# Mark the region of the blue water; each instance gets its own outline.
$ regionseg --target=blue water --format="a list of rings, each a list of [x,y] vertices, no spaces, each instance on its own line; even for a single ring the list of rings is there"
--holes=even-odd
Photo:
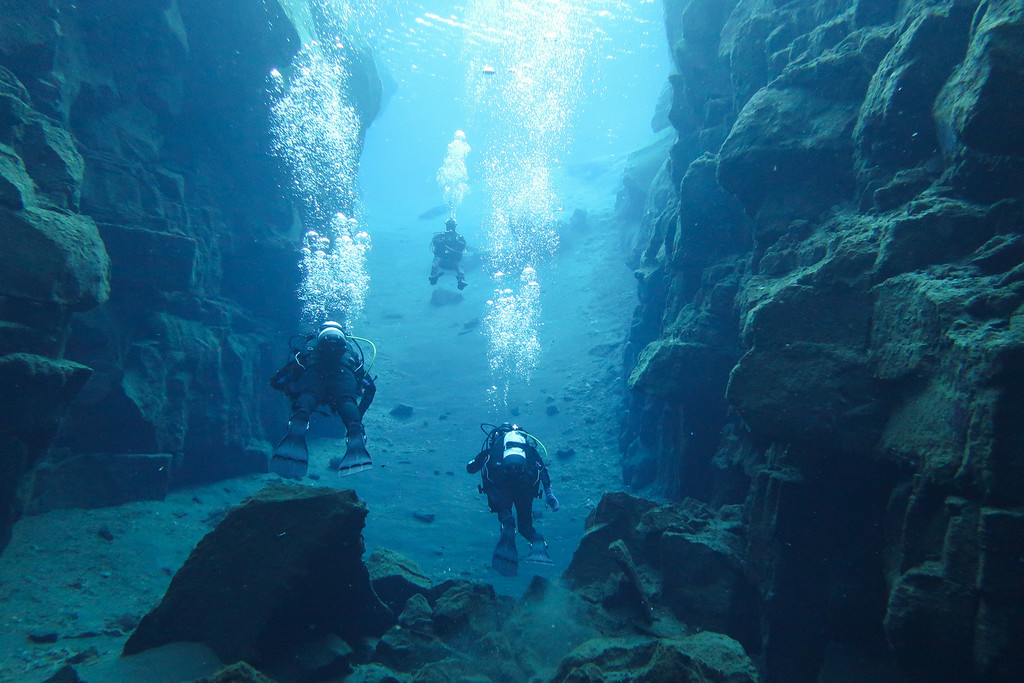
[[[368,131],[359,174],[367,216],[375,230],[386,230],[404,217],[414,217],[443,202],[435,177],[455,130],[464,130],[473,151],[467,161],[472,190],[461,212],[467,226],[482,225],[489,204],[482,186],[483,147],[493,121],[491,107],[501,108],[501,100],[476,102],[468,88],[474,79],[461,52],[472,32],[457,23],[465,14],[466,2],[409,3],[405,12],[389,14],[383,24],[387,38],[381,41],[382,70],[396,85],[383,111]],[[561,171],[575,164],[622,158],[651,139],[650,118],[670,65],[660,1],[622,3],[581,3],[603,35],[579,76],[581,98],[569,128],[565,154],[551,163]],[[501,69],[493,76],[476,73],[476,85],[507,75]],[[428,14],[455,20],[451,22],[424,19]],[[480,239],[484,235],[469,233],[467,237]],[[437,223],[423,229],[432,232]]]

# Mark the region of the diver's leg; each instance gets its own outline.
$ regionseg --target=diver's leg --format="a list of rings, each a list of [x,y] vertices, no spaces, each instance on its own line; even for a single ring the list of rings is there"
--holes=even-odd
[[[492,556],[492,567],[504,576],[516,576],[518,571],[518,552],[516,548],[516,524],[512,509],[512,498],[500,490],[495,490],[488,493],[488,501],[490,509],[497,514],[500,524],[500,536]]]
[[[441,274],[440,258],[435,257],[432,263],[429,281],[431,285],[436,285]]]
[[[315,395],[309,392],[304,392],[294,398],[286,436],[276,445],[269,467],[270,471],[286,478],[301,478],[306,474],[308,467],[308,450],[305,438],[308,427],[309,418],[317,403]]]
[[[525,561],[540,564],[553,564],[547,550],[547,545],[543,536],[534,528],[532,505],[535,497],[532,491],[528,494],[519,494],[514,501],[521,535],[531,543],[531,550]]]
[[[337,407],[336,411],[345,423],[347,435],[346,444],[346,453],[339,466],[339,472],[340,476],[347,476],[372,468],[371,458],[365,446],[365,430],[354,397],[347,397]]]

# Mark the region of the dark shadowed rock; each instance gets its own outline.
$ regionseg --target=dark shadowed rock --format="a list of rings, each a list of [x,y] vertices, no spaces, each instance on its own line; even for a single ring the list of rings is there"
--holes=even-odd
[[[10,538],[11,525],[20,517],[23,500],[18,499],[17,486],[25,472],[30,471],[42,456],[57,430],[59,418],[73,398],[85,384],[91,372],[88,367],[65,360],[55,360],[31,354],[13,353],[0,356],[0,436],[0,539],[0,551],[5,547]]]
[[[466,649],[489,632],[499,630],[512,609],[513,601],[509,598],[497,595],[493,585],[479,582],[458,581],[442,594],[438,598],[433,607],[433,621],[439,636],[449,644],[459,649]]]
[[[439,307],[458,304],[464,300],[464,297],[461,293],[444,288],[436,288],[432,290],[430,302],[432,306]]]
[[[291,648],[327,632],[349,639],[381,635],[392,620],[389,611],[376,597],[361,558],[364,548],[361,534],[367,510],[352,491],[272,484],[233,510],[198,545],[174,578],[160,605],[146,616],[124,646],[125,655],[175,641],[205,642],[224,661],[244,660],[259,663],[285,657]]]
[[[1021,224],[1021,207],[1015,200],[1006,200],[991,206],[968,202],[935,198],[916,201],[909,205],[907,214],[898,216],[885,225],[876,266],[879,276],[886,277],[936,264],[956,261],[980,247],[997,233],[1014,231],[1011,226]]]
[[[14,214],[0,208],[0,218],[4,223],[4,230],[0,232],[0,253],[4,253],[5,265],[0,272],[0,292],[10,297],[53,303],[71,310],[86,310],[106,301],[109,294],[108,272],[110,261],[94,222],[86,216],[64,214],[39,208],[27,208]]]
[[[139,500],[163,500],[169,490],[172,456],[167,454],[118,455],[104,454],[83,454],[63,460],[46,462],[36,470],[31,498],[26,508],[27,514],[38,514],[56,509],[73,508],[95,508],[112,506]]]
[[[432,581],[425,575],[417,564],[398,553],[378,546],[366,561],[367,568],[374,590],[380,599],[396,614],[401,613],[407,600],[416,594],[426,594],[432,586]]]
[[[182,235],[108,223],[100,223],[99,230],[113,265],[111,275],[115,286],[155,288],[164,291],[188,291],[194,284],[198,246],[195,239]]]
[[[273,683],[274,680],[264,675],[245,662],[239,662],[222,668],[211,676],[199,679],[193,683]]]
[[[910,24],[880,64],[869,85],[854,132],[858,147],[858,172],[873,177],[893,168],[908,168],[940,153],[932,108],[939,91],[965,49],[972,12],[965,6],[957,6],[953,9],[930,9],[923,12]]]
[[[586,530],[563,576],[571,587],[581,587],[594,582],[606,580],[609,575],[618,570],[617,562],[606,550],[617,539],[624,539],[631,550],[638,550],[639,543],[635,529],[643,513],[658,505],[654,502],[617,492],[604,494],[596,507],[588,516],[585,524]]]
[[[381,637],[377,643],[372,657],[373,661],[383,664],[394,670],[406,672],[420,669],[430,663],[452,658],[462,658],[459,654],[439,638],[432,620],[432,610],[424,595],[414,595],[406,603],[405,608],[399,616],[397,624]]]
[[[681,621],[711,631],[731,634],[744,642],[751,642],[755,632],[757,595],[744,576],[745,540],[741,535],[725,533],[719,524],[694,533],[682,531],[667,531],[661,535],[661,561],[663,568],[661,590],[661,599]]]
[[[940,128],[939,137],[948,150],[956,142],[979,151],[1000,155],[1024,156],[1024,134],[1015,123],[1024,105],[1024,19],[1019,1],[985,4],[984,11],[976,18],[966,56],[946,85],[935,106],[936,115]]]
[[[407,404],[399,403],[392,408],[389,412],[389,414],[396,418],[407,419],[413,415],[414,407]]]
[[[701,392],[711,382],[720,377],[724,377],[735,361],[728,349],[717,349],[702,343],[675,339],[662,339],[651,343],[642,351],[628,381],[630,388],[671,402],[684,402]]]
[[[66,664],[43,682],[45,683],[82,683],[83,679],[79,677],[77,672],[74,667],[69,664]]]
[[[705,632],[677,639],[625,638],[598,639],[587,641],[562,661],[552,683],[597,683],[601,681],[639,681],[647,683],[657,683],[667,681],[698,681],[710,683],[755,683],[761,680],[756,668],[739,643],[721,634]]]
[[[587,530],[564,575],[567,583],[587,601],[604,606],[612,612],[622,612],[644,621],[666,617],[665,610],[692,627],[723,632],[749,645],[756,642],[757,594],[745,577],[746,543],[743,533],[744,527],[733,508],[724,507],[717,513],[697,501],[687,500],[683,505],[655,503],[623,494],[606,494],[587,522]],[[597,522],[613,517],[614,522]]]

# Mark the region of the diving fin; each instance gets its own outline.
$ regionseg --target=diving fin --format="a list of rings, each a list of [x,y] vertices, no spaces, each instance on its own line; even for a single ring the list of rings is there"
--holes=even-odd
[[[553,565],[553,562],[547,550],[547,544],[541,538],[531,543],[531,550],[526,559],[527,562],[545,565]]]
[[[284,478],[299,479],[306,475],[308,467],[308,451],[305,439],[308,422],[300,420],[291,420],[289,423],[288,432],[275,449],[269,467],[270,471]]]
[[[516,576],[518,572],[518,554],[515,541],[516,535],[514,530],[507,531],[503,529],[501,535],[492,555],[492,567],[500,574],[504,576],[511,577]]]
[[[346,453],[339,466],[339,476],[349,476],[373,467],[370,456],[365,446],[364,433],[360,430],[348,435]]]

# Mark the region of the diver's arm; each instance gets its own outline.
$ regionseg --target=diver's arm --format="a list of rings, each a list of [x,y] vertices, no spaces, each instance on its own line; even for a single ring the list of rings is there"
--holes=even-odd
[[[477,454],[477,456],[467,464],[466,469],[468,474],[475,474],[481,470],[488,454],[490,450],[484,450]]]
[[[291,360],[275,373],[270,380],[270,385],[273,389],[284,393],[288,393],[288,385],[298,365],[294,360]]]
[[[547,467],[542,464],[541,462],[540,467],[539,476],[540,482],[546,494],[550,494],[551,483],[550,476]]]
[[[362,395],[358,405],[358,408],[361,418],[372,403],[375,395],[376,389],[375,383],[373,378],[366,377],[362,380],[363,386]]]
[[[539,469],[539,478],[544,494],[545,502],[552,511],[558,511],[560,505],[557,499],[551,491],[551,482],[549,473],[547,467],[538,456],[537,461]]]

